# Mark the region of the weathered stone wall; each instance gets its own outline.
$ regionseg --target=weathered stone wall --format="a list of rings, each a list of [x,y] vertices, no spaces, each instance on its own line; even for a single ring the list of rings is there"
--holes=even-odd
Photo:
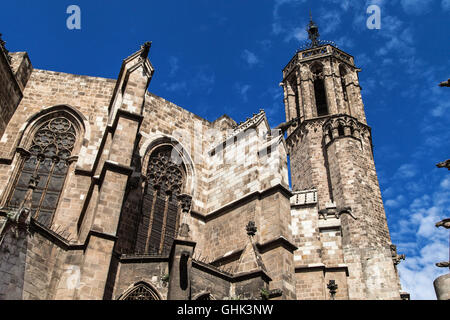
[[[14,52],[9,54],[11,58],[11,68],[19,85],[23,91],[33,71],[33,66],[32,68],[31,62],[26,52]]]
[[[23,297],[24,282],[26,265],[26,261],[28,240],[26,232],[22,231],[17,239],[12,233],[8,233],[3,240],[0,250],[0,300],[21,300]]]
[[[0,300],[49,300],[54,299],[56,287],[58,285],[64,271],[67,252],[51,241],[37,232],[32,231],[29,235],[24,229],[19,232],[19,236],[17,239],[11,229],[6,234],[5,238],[0,249],[0,272],[1,276],[0,293]],[[59,284],[68,287],[66,282]]]
[[[328,181],[327,165],[322,144],[323,139],[322,126],[325,120],[324,117],[312,120],[308,120],[299,126],[292,135],[288,137],[288,141],[291,169],[292,187],[293,191],[302,191],[316,188],[318,192],[318,200],[319,208],[323,209],[330,200],[330,187]]]
[[[326,298],[326,286],[329,270],[340,270],[335,276],[339,278],[341,288],[348,288],[339,293],[341,298],[362,299],[382,298],[389,299],[399,298],[398,276],[395,270],[389,250],[390,238],[372,153],[371,131],[367,124],[358,79],[358,70],[354,65],[353,58],[330,46],[325,46],[320,49],[312,49],[307,53],[299,52],[284,71],[285,98],[288,121],[292,116],[293,100],[286,82],[292,76],[299,77],[296,81],[299,90],[298,109],[301,115],[301,122],[298,127],[289,132],[288,142],[291,164],[293,191],[317,190],[317,206],[310,203],[292,206],[292,230],[296,244],[299,248],[295,254],[295,260],[297,271],[297,296],[305,298],[312,297],[316,299]],[[324,80],[329,115],[318,117],[315,99],[314,81],[318,77]],[[319,216],[319,210],[336,207],[335,211],[347,206],[351,208],[356,219],[347,214],[335,218],[329,215],[327,220]],[[314,283],[313,279],[319,276],[323,272],[323,284]],[[347,277],[342,275],[344,268],[348,273]]]
[[[233,296],[232,289],[232,285],[228,279],[224,276],[217,272],[206,271],[205,269],[200,266],[193,264],[191,271],[192,276],[191,285],[191,295],[192,299],[193,299],[202,294],[210,293],[213,299],[217,300],[221,300],[228,299]]]
[[[31,64],[26,54],[10,53],[12,59],[11,66],[2,48],[0,48],[0,140],[3,135],[10,120],[23,96],[23,90],[26,84],[32,69]]]
[[[159,263],[157,260],[153,262],[149,261],[139,261],[139,257],[135,259],[129,259],[129,261],[123,261],[118,263],[117,275],[115,280],[115,284],[113,294],[113,300],[117,300],[129,289],[133,287],[136,283],[143,282],[149,284],[161,295],[162,299],[166,299],[168,291],[168,282],[162,280],[169,273],[168,266],[168,262],[160,261]]]
[[[79,160],[70,167],[64,190],[60,199],[60,204],[55,214],[54,224],[67,228],[72,235],[77,235],[77,225],[81,209],[84,204],[91,181],[90,177],[83,175],[75,174],[75,168],[91,170],[98,152],[106,125],[107,117],[107,110],[115,80],[96,78],[39,70],[34,70],[24,91],[24,97],[13,116],[0,143],[0,157],[8,161],[12,161],[11,165],[0,164],[0,192],[3,206],[10,191],[14,170],[20,162],[20,158],[15,152],[15,148],[20,145],[26,146],[26,141],[29,137],[22,138],[23,133],[29,132],[29,128],[33,123],[27,122],[34,116],[52,111],[54,106],[63,105],[70,105],[85,118],[78,138],[82,144],[78,150]],[[61,107],[54,110],[70,110]]]

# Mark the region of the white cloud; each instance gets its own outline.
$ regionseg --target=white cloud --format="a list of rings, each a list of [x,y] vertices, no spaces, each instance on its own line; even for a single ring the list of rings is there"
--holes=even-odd
[[[438,259],[432,259],[433,256],[442,256],[439,254],[448,250],[444,245],[439,243],[437,244],[432,244],[423,248],[419,256],[412,258],[407,258],[408,265],[404,262],[401,263],[398,268],[403,290],[409,292],[411,295],[411,299],[416,300],[436,300],[436,297],[433,285],[433,281],[440,275],[447,273],[447,271],[436,267],[433,263],[441,261]]]
[[[245,103],[246,102],[248,101],[248,93],[251,88],[251,85],[247,84],[236,83],[234,87],[235,87],[235,90],[239,93]]]
[[[274,3],[273,16],[272,29],[272,33],[276,35],[278,35],[285,31],[285,27],[283,25],[284,19],[281,17],[280,12],[281,7],[285,6],[286,5],[298,5],[303,3],[307,0],[275,0]]]
[[[441,187],[442,188],[448,190],[450,190],[450,176],[447,177],[442,181],[440,185]]]
[[[450,11],[450,0],[442,0],[441,7],[442,5],[443,10],[448,11]]]
[[[416,15],[427,13],[430,9],[431,3],[432,5],[433,0],[401,0],[401,4],[406,13]]]
[[[408,56],[411,55],[415,52],[413,45],[414,42],[412,28],[404,28],[404,23],[396,17],[388,16],[383,19],[383,23],[380,32],[380,36],[384,37],[387,41],[384,46],[383,46],[376,51],[377,56],[378,55],[384,56],[394,51]]]
[[[447,100],[447,101],[442,100],[442,101],[437,102],[437,104],[431,111],[431,115],[435,117],[440,117],[442,116],[449,111],[450,111],[450,101]]]
[[[292,40],[294,40],[300,42],[302,42],[308,39],[308,34],[305,28],[295,28],[290,32],[288,34],[283,41],[288,42]]]
[[[321,33],[326,34],[334,32],[339,31],[338,29],[340,25],[342,20],[341,17],[341,12],[337,10],[333,10],[325,9],[327,10],[322,10],[320,17],[320,25],[323,26],[322,29]]]
[[[343,49],[349,49],[354,47],[354,42],[351,38],[344,36],[342,36],[335,41],[335,42],[338,46],[339,47]]]
[[[403,210],[401,214],[403,218],[397,221],[392,229],[393,238],[404,239],[408,240],[399,242],[397,246],[399,253],[405,252],[407,255],[406,260],[399,265],[399,272],[403,290],[411,293],[411,299],[436,299],[433,285],[433,281],[440,275],[447,273],[447,270],[435,266],[435,263],[448,260],[448,231],[442,228],[436,228],[435,223],[441,220],[449,215],[450,195],[450,177],[445,177],[438,185],[434,192],[415,199],[410,205]]]
[[[169,84],[165,83],[164,86],[166,90],[170,92],[181,91],[186,91],[187,89],[187,83],[184,81],[180,82],[172,82]]]
[[[183,92],[183,94],[190,95],[194,91],[202,91],[202,93],[208,94],[212,91],[215,80],[215,74],[209,70],[208,66],[198,66],[196,67],[190,68],[189,73],[190,77],[190,81],[181,80],[179,81],[167,82],[163,84],[164,88],[169,92]],[[177,64],[173,59],[173,65],[175,69],[171,70],[177,70]]]
[[[212,92],[213,86],[215,83],[216,78],[214,72],[211,71],[209,67],[205,66],[201,66],[195,74],[192,80],[193,80],[192,83],[195,88],[204,92],[208,94]]]
[[[252,52],[246,49],[245,49],[241,56],[244,61],[251,67],[255,65],[260,63],[260,61],[258,57]]]
[[[417,172],[417,169],[415,165],[413,164],[404,164],[400,166],[397,171],[394,175],[394,179],[408,179],[413,177],[416,176]]]
[[[399,195],[394,199],[390,199],[384,202],[387,207],[396,208],[401,206],[405,200],[404,196],[403,195]]]
[[[169,57],[169,67],[170,65],[169,74],[170,76],[174,76],[179,69],[179,59],[176,57],[173,56]]]

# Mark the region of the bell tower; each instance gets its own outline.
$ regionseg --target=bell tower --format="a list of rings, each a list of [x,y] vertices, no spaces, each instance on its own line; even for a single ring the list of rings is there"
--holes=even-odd
[[[349,299],[400,299],[400,284],[393,258],[392,246],[374,162],[371,129],[367,124],[358,76],[359,69],[355,64],[353,57],[340,49],[332,42],[320,40],[319,27],[311,20],[307,29],[310,41],[299,50],[283,70],[284,102],[287,122],[291,125],[287,131],[287,142],[291,165],[292,187],[294,193],[309,190],[317,190],[317,215],[323,215],[330,211],[335,212],[338,220],[342,256],[334,262],[348,267],[347,283]],[[312,254],[308,262],[315,264],[324,262],[320,254]],[[319,226],[316,234],[320,234]]]

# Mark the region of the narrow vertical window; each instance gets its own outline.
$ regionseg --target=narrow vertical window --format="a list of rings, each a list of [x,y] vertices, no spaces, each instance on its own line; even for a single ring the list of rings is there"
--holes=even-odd
[[[290,80],[290,87],[292,88],[293,96],[294,94],[294,99],[296,114],[296,115],[298,119],[301,115],[300,108],[300,101],[298,88],[295,77],[291,82]]]
[[[329,113],[328,109],[326,93],[322,67],[316,65],[312,68],[314,83],[313,82],[314,87],[315,101],[316,102],[317,116],[321,116],[328,115]]]
[[[181,211],[178,198],[182,191],[184,183],[185,172],[183,166],[173,162],[171,157],[173,149],[170,145],[159,148],[150,156],[146,178],[147,181],[144,193],[142,207],[142,220],[139,226],[136,242],[136,252],[141,253],[161,255],[168,255],[179,228]]]
[[[48,121],[41,125],[34,135],[31,145],[28,150],[29,154],[22,163],[20,168],[19,175],[14,184],[12,193],[8,201],[8,207],[13,208],[18,207],[24,199],[30,179],[34,176],[39,178],[39,183],[33,193],[32,202],[32,216],[42,224],[48,227],[52,224],[54,213],[57,207],[60,196],[68,170],[68,160],[71,156],[77,137],[76,131],[72,122],[68,119],[64,117],[59,117]]]
[[[338,134],[340,137],[345,135],[345,133],[344,128],[342,124],[339,124],[338,129]]]
[[[345,77],[347,73],[345,69],[341,64],[339,68],[341,83],[341,84],[345,102],[346,101],[348,101],[348,97],[347,88],[346,84]]]

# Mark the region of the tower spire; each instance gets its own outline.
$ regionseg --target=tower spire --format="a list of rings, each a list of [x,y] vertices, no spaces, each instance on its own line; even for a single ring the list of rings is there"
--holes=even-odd
[[[311,41],[311,47],[315,47],[319,46],[320,40],[319,41],[320,36],[319,31],[317,24],[314,21],[313,22],[311,10],[310,13],[310,22],[307,29],[308,35],[308,37]]]

